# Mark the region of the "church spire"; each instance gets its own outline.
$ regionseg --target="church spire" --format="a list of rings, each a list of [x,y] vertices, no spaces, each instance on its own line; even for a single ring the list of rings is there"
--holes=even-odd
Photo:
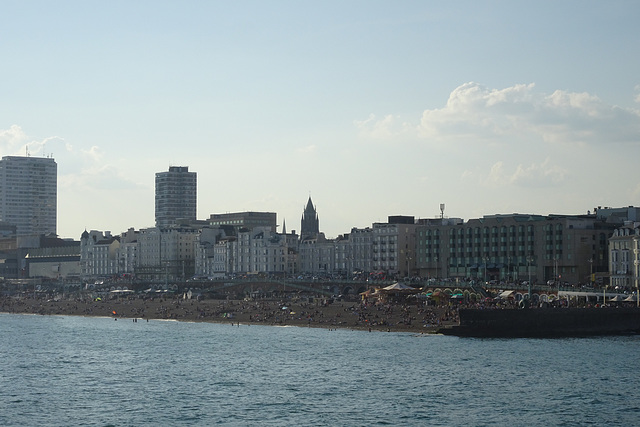
[[[308,201],[303,213],[301,223],[301,231],[300,235],[301,239],[308,238],[316,238],[319,233],[319,221],[317,213],[312,201],[311,197],[310,195]]]
[[[305,212],[315,212],[315,209],[312,202],[311,196],[309,196],[307,204],[305,210]]]

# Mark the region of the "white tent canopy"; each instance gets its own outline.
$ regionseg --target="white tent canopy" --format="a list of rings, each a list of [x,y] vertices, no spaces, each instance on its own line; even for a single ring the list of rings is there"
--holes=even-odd
[[[410,286],[397,282],[384,288],[382,289],[385,290],[413,290],[414,288]]]

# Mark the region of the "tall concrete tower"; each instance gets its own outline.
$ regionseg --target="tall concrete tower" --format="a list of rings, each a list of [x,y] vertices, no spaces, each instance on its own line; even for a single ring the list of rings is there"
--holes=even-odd
[[[16,232],[18,236],[47,234],[56,234],[57,224],[57,165],[54,159],[49,157],[45,158],[13,156],[4,156],[0,162],[0,220],[16,226]]]
[[[196,220],[197,210],[197,173],[193,172],[189,172],[188,167],[182,166],[171,166],[167,172],[160,172],[155,174],[155,219],[156,227],[163,228],[173,224],[179,219]]]

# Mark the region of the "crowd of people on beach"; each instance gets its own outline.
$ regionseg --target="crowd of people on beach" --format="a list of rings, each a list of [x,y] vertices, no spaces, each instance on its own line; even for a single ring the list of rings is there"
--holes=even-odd
[[[374,301],[335,301],[325,298],[287,298],[244,300],[186,299],[176,296],[172,297],[146,298],[135,296],[116,298],[50,298],[25,295],[20,297],[10,296],[0,296],[0,312],[11,313],[28,313],[44,315],[69,315],[140,319],[155,319],[191,321],[205,321],[238,324],[285,325],[332,328],[345,328],[392,331],[433,331],[442,326],[455,324],[458,320],[456,307],[448,305],[436,306],[420,301],[394,302]]]

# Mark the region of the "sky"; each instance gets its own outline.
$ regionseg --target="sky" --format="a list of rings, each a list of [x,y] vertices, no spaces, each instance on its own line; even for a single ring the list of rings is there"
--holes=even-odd
[[[309,196],[317,208],[321,231],[331,238],[400,214],[429,219],[440,215],[440,203],[445,205],[444,215],[466,220],[494,214],[581,214],[598,207],[640,206],[640,1],[399,1],[395,0],[251,1],[92,1],[0,1],[0,155],[52,156],[58,164],[58,235],[78,240],[84,229],[119,232],[154,226],[154,175],[173,166],[187,166],[198,175],[198,220],[215,213],[250,211],[276,212],[278,225],[297,231]]]

